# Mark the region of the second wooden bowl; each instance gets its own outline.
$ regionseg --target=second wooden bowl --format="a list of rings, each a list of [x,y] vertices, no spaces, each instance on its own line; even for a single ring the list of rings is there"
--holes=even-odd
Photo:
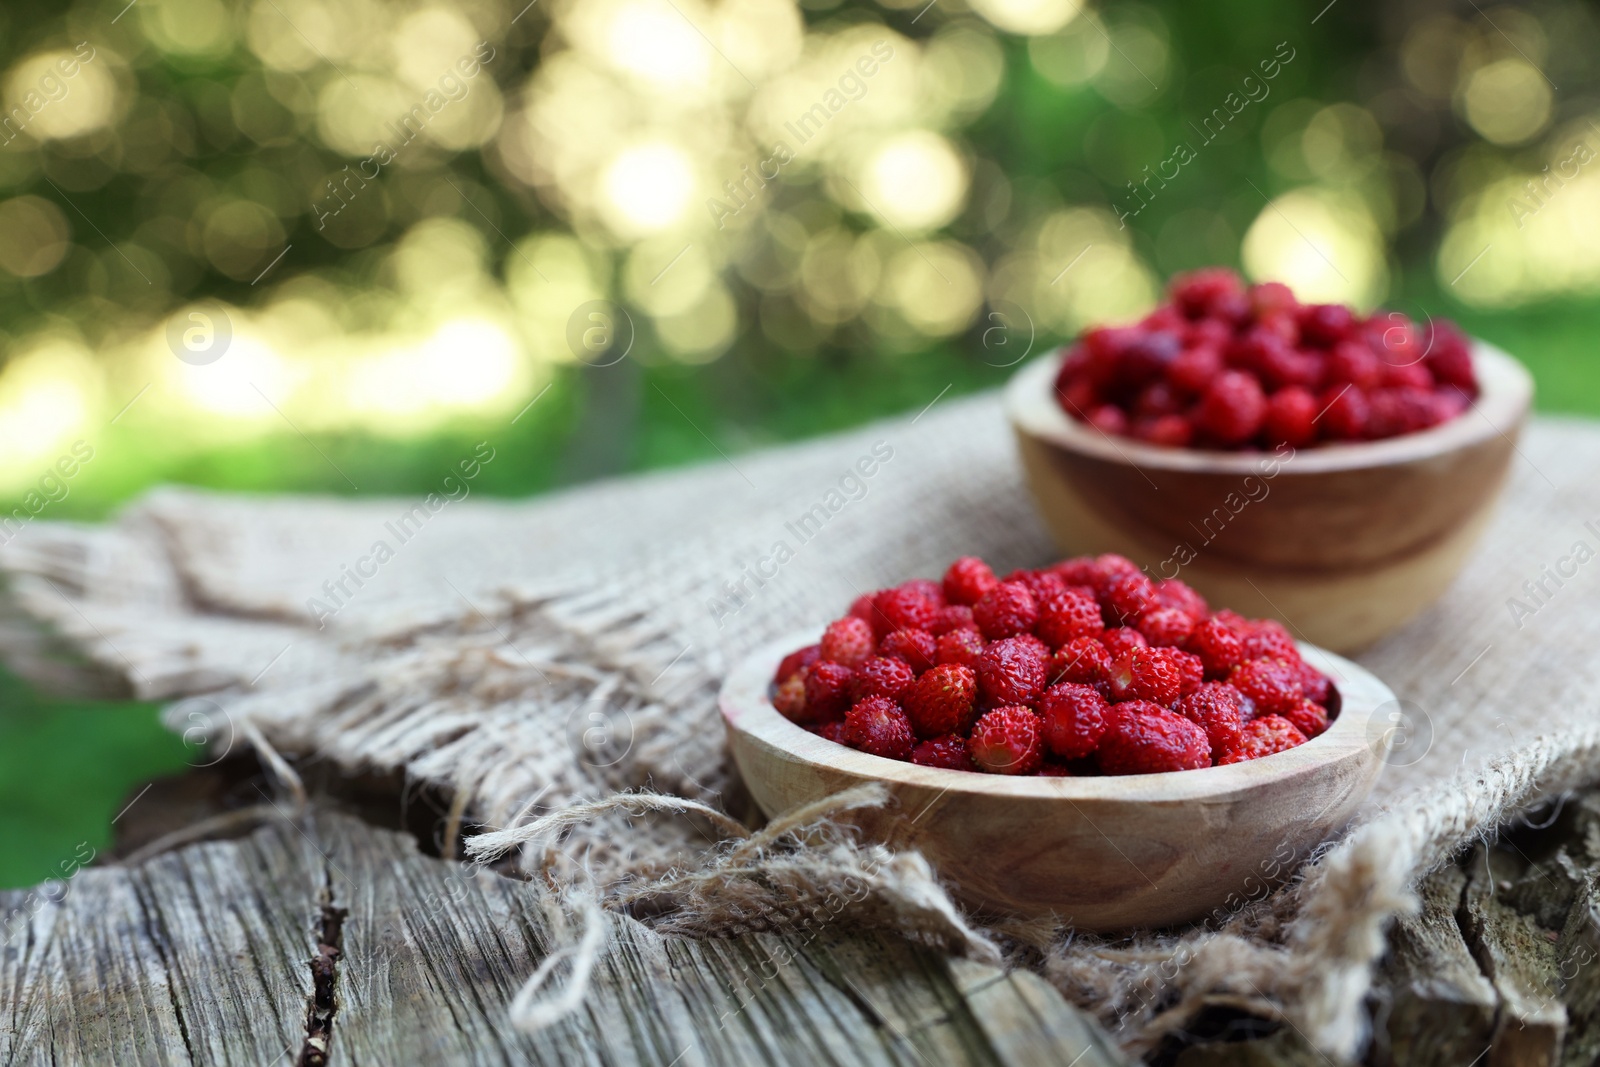
[[[769,818],[865,782],[882,781],[893,795],[890,806],[853,812],[849,818],[868,838],[922,851],[962,899],[988,912],[1035,917],[1050,914],[1081,930],[1104,931],[1171,925],[1242,904],[1287,878],[1315,847],[1345,824],[1378,778],[1390,740],[1387,725],[1375,712],[1395,697],[1376,677],[1348,660],[1303,644],[1303,658],[1333,679],[1339,693],[1338,715],[1326,733],[1295,749],[1246,763],[1188,771],[1117,777],[1015,777],[936,769],[867,754],[814,735],[782,717],[769,700],[770,677],[783,654],[815,640],[815,630],[791,636],[751,655],[726,681],[719,697],[732,755],[753,798]]]
[[[1508,470],[1532,396],[1532,380],[1521,364],[1494,347],[1478,343],[1473,354],[1482,393],[1473,408],[1445,424],[1414,434],[1379,441],[1310,447],[1285,455],[1167,448],[1105,434],[1065,414],[1052,391],[1060,355],[1047,356],[1021,369],[1007,388],[1006,402],[1030,488],[1053,535],[1069,554],[1121,553],[1147,569],[1152,578],[1181,578],[1210,599],[1253,617],[1276,616],[1307,640],[1341,652],[1358,651],[1434,602],[1455,577],[1484,528]]]

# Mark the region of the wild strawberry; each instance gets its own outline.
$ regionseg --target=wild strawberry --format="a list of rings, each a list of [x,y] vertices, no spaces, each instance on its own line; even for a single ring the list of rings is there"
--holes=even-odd
[[[1142,774],[1202,768],[1211,765],[1210,745],[1205,732],[1199,725],[1160,706],[1142,701],[1131,701],[1112,708],[1107,718],[1106,728],[1095,754],[1097,764],[1104,773],[1111,775]]]
[[[1042,763],[1036,774],[1040,777],[1074,777],[1072,770],[1063,764],[1055,763],[1047,760]]]
[[[1326,706],[1331,696],[1331,681],[1315,668],[1301,661],[1298,665],[1299,675],[1303,695],[1315,703]]]
[[[915,679],[915,673],[904,660],[876,655],[864,662],[856,671],[851,680],[851,698],[853,702],[859,702],[873,696],[880,696],[895,700]]]
[[[1110,668],[1112,659],[1105,646],[1093,637],[1080,637],[1068,641],[1052,654],[1047,667],[1047,685],[1064,682],[1090,684],[1104,681]]]
[[[1206,734],[1213,760],[1219,760],[1228,752],[1239,747],[1244,721],[1239,692],[1229,684],[1213,682],[1204,684],[1180,699],[1174,707],[1174,711],[1202,727]]]
[[[854,668],[873,655],[875,644],[872,628],[866,621],[854,616],[848,616],[830,623],[825,630],[819,646],[819,653],[822,660],[847,667]]]
[[[1278,658],[1297,663],[1301,657],[1292,635],[1278,620],[1262,619],[1254,622],[1242,639],[1243,659]]]
[[[1167,654],[1176,665],[1180,679],[1179,690],[1180,696],[1186,695],[1199,687],[1205,680],[1203,663],[1197,655],[1175,648],[1166,648]]]
[[[848,616],[860,619],[869,624],[873,631],[875,637],[889,631],[890,627],[887,620],[877,608],[874,594],[867,594],[856,598],[851,605]]]
[[[974,726],[968,745],[970,754],[980,770],[992,773],[1015,775],[1030,774],[1038,768],[1042,760],[1043,745],[1040,719],[1028,707],[1008,706],[994,709],[981,717]]]
[[[1325,374],[1330,387],[1352,386],[1359,391],[1376,387],[1381,380],[1382,366],[1376,354],[1364,343],[1357,341],[1343,341],[1333,346],[1325,366]]]
[[[1182,679],[1178,668],[1166,649],[1134,648],[1115,659],[1106,678],[1115,701],[1139,700],[1152,702],[1161,705],[1171,705],[1178,698]]]
[[[1245,724],[1241,731],[1241,738],[1237,747],[1230,750],[1219,760],[1217,764],[1232,764],[1260,758],[1290,749],[1305,743],[1307,739],[1301,731],[1286,719],[1278,715],[1266,715]]]
[[[1035,570],[1019,569],[1005,576],[1001,582],[1012,582],[1026,586],[1033,595],[1036,604],[1042,606],[1046,600],[1065,590],[1065,584],[1059,576],[1048,570]]]
[[[1048,568],[1054,573],[1070,588],[1077,586],[1088,586],[1092,592],[1101,574],[1097,561],[1088,557],[1074,557],[1059,562]]]
[[[1180,610],[1164,608],[1149,612],[1140,618],[1137,628],[1153,646],[1183,646],[1194,628],[1194,622],[1190,615]]]
[[[772,700],[775,708],[786,718],[798,723],[804,723],[809,721],[806,711],[805,692],[805,667],[792,674],[776,687]]]
[[[1110,705],[1093,686],[1069,683],[1051,686],[1039,698],[1038,711],[1043,723],[1045,743],[1051,753],[1066,760],[1089,756],[1097,746],[1105,730],[1105,720]]]
[[[1159,608],[1179,610],[1190,616],[1195,623],[1203,622],[1209,615],[1209,607],[1201,595],[1181,580],[1174,578],[1156,582],[1156,604]]]
[[[1219,267],[1208,267],[1177,275],[1169,284],[1168,292],[1174,304],[1189,318],[1200,318],[1210,313],[1213,306],[1221,299],[1244,294],[1244,286],[1238,275],[1230,269]]]
[[[1263,436],[1269,445],[1286,444],[1298,448],[1311,443],[1316,438],[1317,428],[1314,421],[1319,412],[1317,400],[1309,390],[1299,385],[1289,385],[1275,393],[1269,398],[1263,429]]]
[[[1424,361],[1435,379],[1441,383],[1457,386],[1470,398],[1477,395],[1478,388],[1468,340],[1455,325],[1447,321],[1430,319],[1425,334],[1426,357]]]
[[[1278,713],[1290,722],[1309,739],[1319,735],[1328,729],[1329,719],[1326,709],[1306,698],[1301,698],[1288,708]]]
[[[845,721],[841,718],[807,728],[818,735],[830,741],[843,745],[847,744],[844,735]]]
[[[1292,314],[1298,310],[1299,304],[1290,288],[1284,283],[1271,281],[1251,285],[1247,290],[1247,296],[1258,318],[1277,312]]]
[[[1104,553],[1094,558],[1090,585],[1094,588],[1097,598],[1105,598],[1109,593],[1112,584],[1116,579],[1125,575],[1142,573],[1138,565],[1126,557],[1115,553]],[[1068,579],[1067,575],[1062,574],[1063,581],[1073,584],[1079,584]]]
[[[1236,445],[1252,439],[1259,431],[1266,413],[1266,398],[1260,385],[1254,377],[1242,371],[1224,371],[1215,378],[1203,394],[1194,415],[1197,428],[1224,445]]]
[[[968,667],[955,664],[944,664],[933,668],[918,678],[903,692],[900,700],[917,736],[927,738],[952,733],[964,733],[974,720],[978,686],[975,673]]]
[[[910,757],[914,742],[913,730],[905,714],[893,700],[880,696],[872,696],[855,704],[845,716],[844,735],[845,743],[860,750],[889,759],[906,760]]]
[[[1107,403],[1094,408],[1089,413],[1087,423],[1107,436],[1125,436],[1129,426],[1129,419],[1121,409],[1112,404]]]
[[[1149,643],[1139,631],[1130,627],[1118,627],[1105,630],[1099,639],[1113,659],[1134,648],[1147,647]]]
[[[1223,368],[1223,359],[1220,344],[1200,344],[1181,353],[1167,368],[1167,380],[1177,389],[1189,395],[1202,393]]]
[[[880,643],[879,650],[882,656],[893,657],[904,661],[913,672],[920,673],[927,670],[934,665],[936,653],[936,641],[932,634],[924,630],[897,630],[886,635]]]
[[[895,588],[904,592],[913,593],[931,602],[937,607],[943,608],[946,604],[941,582],[920,578],[906,581]]]
[[[1279,714],[1291,707],[1303,696],[1298,669],[1287,660],[1262,658],[1247,661],[1234,668],[1229,677],[1229,682],[1254,701],[1261,715]]]
[[[974,620],[983,636],[990,640],[996,640],[1031,631],[1038,619],[1038,607],[1031,591],[1021,583],[1000,583],[983,596],[973,607]]]
[[[1306,305],[1301,308],[1298,317],[1301,334],[1311,344],[1329,346],[1343,339],[1351,329],[1354,319],[1351,310],[1344,305],[1330,304]]]
[[[1151,418],[1138,420],[1133,426],[1133,436],[1158,446],[1174,448],[1188,447],[1193,438],[1193,425],[1186,416],[1178,414],[1170,414]]]
[[[987,646],[979,658],[976,670],[980,692],[991,706],[1031,704],[1044,688],[1047,654],[1031,635],[1001,639]]]
[[[949,566],[943,577],[943,586],[945,597],[950,604],[971,606],[975,603],[999,582],[988,563],[977,557],[968,556],[959,558]]]
[[[977,768],[970,755],[966,739],[954,733],[920,742],[912,750],[910,760],[915,764],[943,769],[976,772]]]
[[[1370,406],[1366,393],[1355,387],[1340,386],[1327,389],[1320,398],[1321,412],[1317,419],[1322,435],[1330,440],[1351,441],[1363,439],[1367,434],[1367,427],[1370,417]]]
[[[1101,607],[1106,617],[1130,625],[1154,605],[1156,595],[1154,583],[1140,571],[1122,573],[1112,578],[1101,601]]]
[[[1135,401],[1133,408],[1135,414],[1146,421],[1166,416],[1180,415],[1187,406],[1181,393],[1165,381],[1156,381],[1144,387]]]
[[[977,629],[958,629],[942,635],[936,640],[936,664],[958,664],[975,668],[978,658],[985,646],[985,642]]]
[[[1100,608],[1094,599],[1080,592],[1064,589],[1041,604],[1035,632],[1048,646],[1059,646],[1079,637],[1096,637],[1105,630]]]
[[[938,612],[943,605],[938,603],[922,588],[901,586],[877,593],[873,602],[886,621],[882,633],[887,633],[897,629],[928,629],[936,620]]]
[[[774,682],[781,683],[796,673],[803,667],[809,666],[820,658],[820,645],[811,645],[789,654],[783,658],[774,677]]]
[[[1234,630],[1215,617],[1205,621],[1195,628],[1185,646],[1191,652],[1200,657],[1207,677],[1215,679],[1226,677],[1228,673],[1244,659],[1243,642]]]
[[[805,715],[812,722],[838,718],[848,709],[851,684],[854,672],[848,667],[829,661],[823,660],[806,669],[804,685],[805,689]]]
[[[937,637],[953,630],[967,628],[976,629],[971,608],[964,605],[948,605],[941,609],[930,631],[933,636]]]

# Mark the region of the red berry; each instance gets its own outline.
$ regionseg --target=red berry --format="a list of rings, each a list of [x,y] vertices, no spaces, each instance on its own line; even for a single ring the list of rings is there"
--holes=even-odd
[[[974,619],[981,633],[989,640],[996,640],[1031,631],[1038,619],[1038,607],[1031,591],[1021,583],[1007,582],[996,585],[973,606]]]
[[[1182,678],[1178,667],[1166,649],[1146,648],[1133,648],[1114,661],[1107,676],[1112,698],[1117,701],[1140,700],[1167,706],[1178,700]]]
[[[1228,752],[1237,748],[1240,742],[1244,719],[1239,692],[1230,684],[1213,682],[1204,684],[1180,699],[1173,710],[1179,714],[1202,727],[1206,734],[1213,759],[1218,761]]]
[[[1068,587],[1087,586],[1092,591],[1101,574],[1097,561],[1089,557],[1076,557],[1060,561],[1048,568],[1063,580]]]
[[[1154,606],[1156,594],[1154,583],[1141,572],[1136,571],[1122,573],[1112,578],[1101,601],[1101,607],[1107,617],[1129,624],[1133,623],[1147,610]]]
[[[873,696],[880,696],[895,700],[915,679],[915,673],[905,661],[895,658],[877,656],[869,659],[857,669],[851,681],[851,697],[853,702],[859,702]]]
[[[936,640],[927,630],[895,630],[884,637],[879,647],[880,655],[888,657],[894,657],[904,661],[915,673],[921,673],[934,665],[936,654]]]
[[[805,714],[810,721],[819,721],[836,718],[843,714],[849,705],[851,682],[854,672],[848,667],[829,661],[820,661],[806,670],[805,685]]]
[[[1469,397],[1475,397],[1479,391],[1469,343],[1466,337],[1454,324],[1447,321],[1430,319],[1425,330],[1426,364],[1433,376],[1439,383],[1456,386]]]
[[[886,620],[876,606],[873,593],[857,597],[852,603],[848,616],[860,619],[868,623],[872,629],[875,636],[887,632],[890,628]]]
[[[1193,437],[1193,427],[1188,418],[1178,414],[1169,414],[1137,422],[1134,427],[1134,436],[1149,443],[1165,447],[1181,448],[1189,445]]]
[[[1179,415],[1187,407],[1180,392],[1164,381],[1158,381],[1145,386],[1134,403],[1134,414],[1147,419]]]
[[[1239,746],[1228,752],[1217,763],[1222,764],[1232,764],[1260,758],[1290,749],[1305,743],[1307,739],[1301,731],[1285,718],[1277,715],[1267,715],[1249,722],[1242,728]]]
[[[942,608],[946,603],[941,583],[930,579],[912,579],[900,584],[896,588],[902,591],[914,593],[930,601],[937,607]]]
[[[991,773],[1018,775],[1030,774],[1041,765],[1043,748],[1040,719],[1029,708],[1018,706],[995,708],[981,717],[974,726],[969,742],[969,752],[979,769]]]
[[[1055,685],[1044,691],[1039,699],[1038,710],[1044,726],[1045,743],[1051,753],[1065,759],[1081,758],[1092,754],[1105,730],[1105,721],[1110,705],[1093,686],[1067,683]]]
[[[970,726],[975,715],[978,686],[976,676],[972,669],[958,664],[944,664],[933,668],[914,681],[901,695],[903,707],[918,737],[931,737],[951,733],[964,733]]]
[[[977,661],[985,646],[982,636],[976,629],[958,629],[942,635],[937,639],[935,660],[939,664],[959,664],[975,668]]]
[[[798,723],[807,723],[805,692],[805,675],[803,667],[777,686],[772,699],[775,708],[786,718]]]
[[[848,616],[830,623],[824,632],[819,647],[819,653],[822,660],[854,668],[873,655],[875,642],[871,625],[858,617]]]
[[[990,706],[1032,704],[1045,686],[1047,654],[1035,638],[1028,635],[999,640],[988,645],[978,659],[977,676],[980,691]]]
[[[942,604],[935,601],[924,588],[901,586],[878,593],[874,598],[875,605],[885,621],[882,633],[900,629],[929,629],[935,622]]]
[[[1185,612],[1176,609],[1164,608],[1149,612],[1139,619],[1138,629],[1153,646],[1182,646],[1187,640],[1194,628],[1194,620]]]
[[[1053,653],[1047,667],[1047,684],[1064,682],[1091,684],[1104,681],[1111,665],[1112,656],[1099,641],[1091,637],[1080,637],[1068,641]]]
[[[1303,695],[1297,667],[1283,659],[1263,659],[1247,660],[1235,668],[1229,676],[1228,681],[1254,702],[1260,714],[1279,714],[1295,704]]]
[[[1246,293],[1258,318],[1277,312],[1295,312],[1299,305],[1290,288],[1282,282],[1267,281],[1250,286]]]
[[[1211,765],[1210,745],[1205,732],[1199,725],[1162,707],[1140,701],[1132,701],[1112,708],[1096,753],[1097,764],[1104,773],[1114,775],[1154,773],[1201,768]]]
[[[946,605],[940,612],[930,632],[936,637],[953,630],[967,628],[976,628],[971,609],[964,605]]]
[[[1208,344],[1190,348],[1182,353],[1167,367],[1167,379],[1176,389],[1191,395],[1197,395],[1205,390],[1209,384],[1223,370],[1223,360],[1220,346]]]
[[[1266,411],[1266,398],[1260,385],[1254,377],[1241,371],[1226,371],[1215,378],[1202,396],[1194,416],[1196,427],[1224,445],[1237,445],[1254,438],[1260,430]]]
[[[1315,439],[1317,430],[1314,420],[1319,412],[1318,402],[1309,390],[1298,385],[1292,385],[1281,389],[1269,399],[1263,430],[1264,437],[1269,445],[1286,444],[1296,448],[1306,446]]]
[[[1190,318],[1199,318],[1212,313],[1212,308],[1222,299],[1239,296],[1244,292],[1243,282],[1234,271],[1223,267],[1208,267],[1177,275],[1169,284],[1168,292],[1175,306]]]
[[[1180,681],[1179,692],[1181,696],[1194,691],[1204,682],[1205,678],[1203,663],[1197,655],[1175,648],[1167,648],[1167,653],[1176,665],[1179,673]]]
[[[1332,694],[1332,686],[1330,680],[1315,668],[1301,661],[1298,666],[1301,685],[1305,697],[1320,705],[1326,706]]]
[[[1035,775],[1041,777],[1074,777],[1072,770],[1064,765],[1044,760]]]
[[[1048,570],[1030,570],[1020,569],[1002,578],[1002,582],[1013,582],[1026,586],[1033,595],[1036,605],[1042,606],[1045,601],[1066,590],[1065,582],[1056,574]]]
[[[1079,637],[1096,637],[1105,630],[1100,608],[1095,599],[1080,592],[1064,589],[1041,605],[1035,632],[1048,646],[1059,646]]]
[[[1319,304],[1302,307],[1298,318],[1301,334],[1309,343],[1327,346],[1342,340],[1349,332],[1354,322],[1354,317],[1348,306],[1333,304]]]
[[[1365,390],[1378,386],[1382,372],[1382,366],[1376,354],[1365,344],[1359,341],[1345,341],[1333,346],[1325,365],[1325,376],[1330,387],[1341,387],[1348,384],[1359,390]]]
[[[891,759],[909,760],[914,742],[913,731],[905,714],[893,700],[880,696],[872,696],[855,704],[846,715],[843,734],[846,744],[869,753]]]
[[[1322,407],[1320,417],[1316,420],[1324,437],[1328,439],[1348,441],[1359,440],[1365,437],[1370,416],[1370,405],[1365,392],[1355,387],[1329,387],[1320,399]]]
[[[1300,657],[1292,636],[1282,624],[1272,619],[1256,620],[1242,639],[1243,659],[1278,658],[1298,663]]]
[[[1302,698],[1288,708],[1279,713],[1309,739],[1317,736],[1326,731],[1329,725],[1328,713],[1322,706],[1308,699]]]
[[[807,728],[812,732],[828,740],[841,745],[847,744],[844,735],[845,722],[842,718]]]
[[[1225,677],[1236,666],[1244,660],[1243,642],[1233,629],[1213,617],[1197,626],[1186,643],[1186,649],[1200,657],[1206,675],[1215,679]]]
[[[977,557],[967,556],[958,559],[950,565],[943,577],[943,591],[948,602],[957,605],[973,605],[999,582],[988,563]]]
[[[976,772],[977,768],[970,755],[966,739],[956,734],[948,734],[943,736],[920,742],[912,749],[911,762],[920,765],[945,769]]]
[[[1205,620],[1209,615],[1209,608],[1203,597],[1180,579],[1167,579],[1156,582],[1156,604],[1162,608],[1181,610],[1187,614],[1197,623]]]
[[[781,683],[796,673],[803,667],[809,666],[820,658],[820,645],[811,645],[791,653],[783,658],[774,677],[774,682]]]
[[[1148,646],[1148,642],[1139,631],[1130,627],[1119,627],[1106,630],[1099,639],[1113,660],[1131,649]]]
[[[1108,436],[1123,436],[1127,434],[1129,426],[1128,417],[1121,409],[1111,404],[1103,404],[1089,411],[1088,424]]]

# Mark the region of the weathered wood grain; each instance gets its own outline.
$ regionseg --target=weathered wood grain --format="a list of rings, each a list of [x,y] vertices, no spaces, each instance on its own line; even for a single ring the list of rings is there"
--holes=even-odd
[[[1101,1067],[1124,1063],[1099,1029],[1038,977],[949,958],[901,939],[833,928],[701,942],[666,938],[627,916],[606,915],[606,947],[578,1012],[539,1034],[519,1033],[508,1024],[507,1005],[538,964],[579,934],[554,895],[538,886],[418,853],[413,839],[330,811],[315,811],[300,821],[277,820],[238,840],[196,844],[135,866],[84,869],[0,952],[0,1063],[117,1063],[363,1064],[428,1063],[665,1065],[779,1063],[1000,1065],[1062,1063]],[[0,910],[22,906],[27,893],[0,893]],[[565,963],[553,972],[552,989],[567,980]]]
[[[1497,997],[1494,987],[1482,973],[1462,935],[1456,917],[1467,882],[1466,872],[1454,865],[1433,874],[1419,888],[1420,912],[1398,920],[1390,934],[1390,950],[1379,978],[1382,1030],[1372,1059],[1382,1067],[1393,1064],[1472,1063],[1488,1049],[1496,1016]]]

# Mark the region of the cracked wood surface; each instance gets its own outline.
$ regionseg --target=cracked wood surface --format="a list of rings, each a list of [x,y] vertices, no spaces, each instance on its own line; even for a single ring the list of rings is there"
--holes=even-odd
[[[84,869],[52,899],[20,890],[0,894],[0,913],[39,903],[30,920],[0,950],[0,1064],[142,1063],[339,1064],[381,1063],[720,1064],[819,1062],[838,1064],[1065,1064],[1098,1067],[1124,1063],[1100,1031],[1039,977],[946,957],[898,938],[833,930],[694,941],[662,937],[629,917],[607,915],[607,946],[578,1012],[543,1032],[524,1035],[507,1025],[507,1006],[526,978],[554,951],[576,940],[577,931],[553,895],[532,884],[421,855],[411,837],[315,808],[300,822],[275,821],[239,839],[195,844],[134,866]],[[549,985],[560,989],[568,974],[558,965]]]

